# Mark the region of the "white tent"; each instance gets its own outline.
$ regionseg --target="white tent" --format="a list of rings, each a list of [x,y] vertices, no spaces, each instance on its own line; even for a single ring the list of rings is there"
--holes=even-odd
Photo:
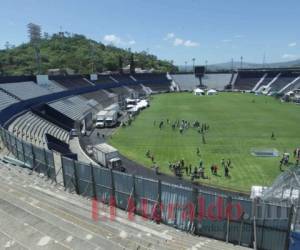
[[[285,95],[288,96],[294,95],[294,92],[292,91],[287,92]]]
[[[194,89],[193,93],[194,91],[194,95],[204,95],[204,91],[202,89],[198,88]]]
[[[211,89],[207,91],[207,95],[216,95],[217,93],[217,91],[213,89]]]

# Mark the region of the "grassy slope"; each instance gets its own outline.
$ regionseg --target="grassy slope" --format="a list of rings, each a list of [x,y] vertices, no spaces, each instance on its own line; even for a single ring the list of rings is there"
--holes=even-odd
[[[151,165],[150,160],[145,157],[145,152],[149,149],[153,152],[161,170],[166,173],[170,173],[168,169],[168,161],[174,161],[184,158],[186,162],[198,165],[200,158],[196,154],[196,147],[200,147],[201,155],[204,162],[209,179],[200,181],[213,185],[218,185],[236,190],[249,191],[252,185],[269,185],[279,173],[278,163],[280,158],[257,158],[250,155],[250,151],[252,147],[265,148],[275,148],[281,151],[287,150],[291,151],[300,144],[300,107],[292,104],[281,103],[270,97],[242,94],[226,93],[216,96],[197,97],[189,93],[181,93],[179,94],[165,94],[155,96],[151,104],[151,108],[144,111],[136,118],[131,127],[120,128],[109,142],[119,149],[121,153],[134,160],[147,166]],[[203,145],[201,137],[194,129],[190,129],[182,135],[177,131],[173,132],[170,126],[161,131],[152,124],[154,120],[159,121],[167,118],[171,120],[182,119],[193,121],[197,119],[210,125],[210,130],[206,136],[207,144]],[[212,163],[216,163],[220,166],[221,158],[230,158],[234,164],[230,172],[232,179],[225,179],[223,171],[220,171],[221,177],[211,176],[209,168]],[[276,136],[276,140],[269,139],[273,130]]]

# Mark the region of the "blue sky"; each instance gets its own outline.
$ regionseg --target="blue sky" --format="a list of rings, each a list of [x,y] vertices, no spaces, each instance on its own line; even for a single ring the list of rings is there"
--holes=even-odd
[[[238,61],[240,56],[244,56],[244,61],[261,63],[265,52],[267,62],[287,61],[300,58],[300,31],[299,27],[300,19],[300,0],[294,0],[194,0],[108,0],[88,0],[84,1],[68,0],[2,0],[1,4],[0,19],[0,48],[3,48],[6,41],[16,45],[27,41],[26,23],[33,22],[41,25],[43,32],[53,33],[60,30],[83,34],[90,38],[107,43],[113,43],[118,46],[127,48],[131,47],[134,51],[146,50],[163,59],[173,60],[177,64],[191,63],[192,57],[196,58],[196,63],[203,64],[207,60],[209,64],[213,63],[229,61],[233,58]]]

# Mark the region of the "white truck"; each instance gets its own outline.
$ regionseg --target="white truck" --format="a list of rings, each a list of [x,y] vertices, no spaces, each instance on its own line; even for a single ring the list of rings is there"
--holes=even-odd
[[[97,128],[101,128],[105,127],[105,124],[106,116],[108,112],[109,111],[103,110],[99,112],[96,116],[97,120],[96,121],[96,126]]]
[[[117,111],[113,110],[109,111],[107,111],[105,121],[105,127],[113,127],[117,124],[118,120],[118,115]]]
[[[119,154],[118,150],[111,146],[105,143],[100,143],[102,144],[95,145],[93,148],[93,153],[95,160],[103,166],[109,168],[109,169],[118,170],[124,172],[125,170],[126,169],[122,166],[122,162],[119,156]]]
[[[106,111],[116,111],[118,115],[120,111],[120,107],[118,103],[114,103],[116,104],[113,104],[109,106],[104,109]]]

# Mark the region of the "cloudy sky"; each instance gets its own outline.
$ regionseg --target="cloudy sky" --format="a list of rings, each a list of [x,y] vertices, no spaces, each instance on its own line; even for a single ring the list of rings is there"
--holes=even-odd
[[[16,45],[27,41],[26,24],[30,22],[40,24],[44,32],[53,33],[60,30],[83,34],[88,37],[104,43],[139,51],[144,50],[154,54],[163,59],[173,60],[177,64],[191,63],[192,58],[196,58],[196,63],[203,64],[206,60],[210,63],[224,62],[232,59],[237,60],[243,55],[244,61],[261,63],[265,54],[266,62],[288,61],[300,58],[300,34],[299,30],[300,16],[300,0],[226,0],[126,0],[84,0],[6,0],[1,2],[0,21],[0,48],[4,48],[6,41]]]

